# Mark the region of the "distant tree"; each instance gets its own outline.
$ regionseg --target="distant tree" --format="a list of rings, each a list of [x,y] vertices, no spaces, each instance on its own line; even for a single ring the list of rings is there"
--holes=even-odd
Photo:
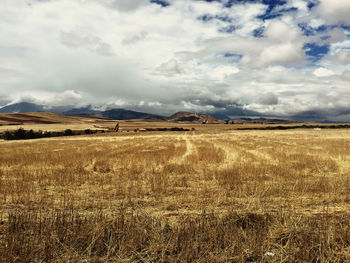
[[[38,130],[36,133],[36,138],[39,138],[46,137],[42,130]]]
[[[28,139],[32,139],[37,138],[38,134],[35,134],[33,130],[32,129],[28,131],[26,137]]]
[[[87,134],[94,134],[98,132],[97,130],[86,129],[85,131],[84,129],[84,133]]]
[[[10,133],[12,132],[6,131],[3,136],[4,139],[7,140],[12,140],[13,139],[13,135]]]
[[[43,137],[51,137],[52,135],[52,133],[47,131],[46,131],[43,133]],[[39,132],[41,132],[40,130]]]
[[[70,136],[74,135],[72,130],[70,129],[66,129],[64,132],[64,136]]]
[[[26,139],[27,137],[26,132],[23,128],[19,128],[16,132],[15,130],[14,137],[16,139]]]

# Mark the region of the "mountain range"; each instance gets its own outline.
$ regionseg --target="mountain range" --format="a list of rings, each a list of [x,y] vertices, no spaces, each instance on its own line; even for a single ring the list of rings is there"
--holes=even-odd
[[[49,107],[26,102],[22,102],[5,106],[0,109],[0,113],[13,113],[36,112],[47,112],[58,113],[70,116],[89,116],[110,119],[126,120],[131,119],[163,119],[166,117],[158,115],[140,112],[123,109],[109,109],[104,111],[100,110],[93,109],[92,106],[88,106],[80,108],[64,107]]]
[[[44,106],[26,102],[20,102],[22,103],[17,103],[5,106],[0,108],[0,113],[14,113],[33,112],[45,112],[45,110]]]
[[[276,123],[297,121],[298,122],[306,121],[317,122],[332,122],[321,116],[326,116],[326,114],[316,114],[320,112],[304,112],[291,116],[268,116],[255,111],[247,110],[240,107],[230,107],[223,110],[219,110],[208,112],[197,113],[185,112],[178,112],[171,116],[170,117],[157,114],[154,114],[118,108],[108,108],[104,110],[97,109],[90,105],[88,106],[77,108],[73,106],[52,106],[42,105],[26,102],[20,102],[0,107],[0,113],[13,113],[36,112],[45,112],[58,113],[70,116],[87,116],[118,120],[139,119],[157,119],[181,122],[210,123],[224,123],[224,120],[240,120],[234,123],[265,123],[274,121]]]
[[[65,107],[52,107],[26,102],[20,102],[0,107],[0,113],[13,113],[36,112],[47,112],[58,113],[71,116],[91,116],[103,118],[124,120],[131,119],[159,119],[183,122],[196,122],[200,123],[204,122],[211,123],[222,123],[224,119],[231,119],[231,116],[263,116],[259,113],[238,108],[230,109],[226,111],[219,111],[208,113],[201,113],[179,112],[169,117],[153,114],[118,108],[109,108],[106,110],[99,110],[90,105],[88,106],[77,108],[67,106]]]

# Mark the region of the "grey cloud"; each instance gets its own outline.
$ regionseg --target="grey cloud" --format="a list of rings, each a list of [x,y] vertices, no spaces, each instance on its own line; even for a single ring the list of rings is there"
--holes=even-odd
[[[182,71],[179,64],[177,60],[173,59],[170,60],[160,65],[157,69],[160,72],[167,75],[179,74],[183,72]]]
[[[307,121],[348,121],[350,116],[350,108],[340,107],[336,107],[334,108],[316,108],[305,111],[300,112],[292,116],[293,119]]]
[[[323,18],[328,22],[334,24],[341,24],[350,25],[350,19],[349,14],[350,8],[350,4],[348,0],[336,0],[338,1],[330,0],[322,0],[317,7],[316,10],[320,15]]]
[[[285,91],[283,91],[279,92],[280,95],[286,97],[292,97],[298,94],[301,94],[297,91],[289,90]]]
[[[323,60],[324,61],[328,61],[336,64],[349,65],[350,63],[350,55],[348,51],[346,50],[340,50],[339,52],[333,55],[330,54],[324,57]]]
[[[1,46],[0,44],[0,55],[1,57],[5,56],[9,56],[9,55],[22,57],[27,56],[33,53],[34,51],[34,49],[29,47],[23,46]]]
[[[347,37],[344,31],[344,29],[340,28],[337,28],[333,29],[330,33],[330,40],[332,43],[341,42],[345,40],[346,40]]]
[[[350,71],[345,71],[347,72],[344,72],[342,76],[344,77],[342,78],[344,78],[349,81],[350,81]]]
[[[69,47],[73,47],[88,46],[93,46],[97,45],[100,41],[100,39],[98,37],[86,35],[80,33],[70,32],[61,32],[60,35],[61,43]]]
[[[113,48],[110,44],[103,42],[100,38],[93,35],[86,34],[79,32],[60,32],[60,39],[62,44],[68,47],[75,48],[83,47],[88,49],[91,51],[95,52],[100,55],[105,56],[113,56],[114,54]]]
[[[192,103],[204,106],[212,106],[216,108],[217,109],[225,109],[233,107],[239,107],[243,106],[238,103],[238,102],[230,100],[220,99],[215,100],[211,98],[204,98],[202,99],[192,99]]]
[[[34,0],[40,3],[41,2],[45,3],[46,2],[51,2],[55,0]]]
[[[0,107],[1,107],[5,106],[10,103],[12,101],[9,99],[0,97]]]
[[[278,97],[274,94],[270,92],[268,93],[266,93],[259,97],[258,102],[263,105],[277,105],[279,102]]]
[[[0,76],[4,77],[9,76],[18,76],[22,74],[19,71],[11,69],[0,67]]]
[[[97,0],[90,0],[92,1],[96,1],[105,5],[109,7],[117,9],[121,11],[131,11],[136,9],[143,5],[145,5],[147,1],[143,0]]]
[[[88,2],[95,2],[103,5],[110,8],[116,9],[120,11],[130,11],[134,10],[148,2],[144,0],[80,0],[81,3]],[[29,5],[37,3],[46,3],[58,1],[59,0],[26,0]]]
[[[126,38],[121,42],[125,45],[131,45],[136,43],[139,42],[143,41],[147,37],[148,33],[145,31],[143,31],[139,33],[131,36],[131,37]]]
[[[114,56],[115,54],[113,50],[112,46],[106,43],[99,43],[99,45],[95,48],[97,49],[95,49],[97,53],[103,56]]]

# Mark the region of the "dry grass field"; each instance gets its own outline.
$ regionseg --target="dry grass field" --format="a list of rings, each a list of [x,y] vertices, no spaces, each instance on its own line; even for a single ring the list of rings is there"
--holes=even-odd
[[[182,132],[112,133],[85,136],[63,137],[21,141],[0,141],[0,262],[350,262],[350,130],[345,129],[333,130],[243,131],[231,130],[226,126],[197,125],[196,131]],[[129,127],[137,126],[134,121]]]
[[[115,121],[113,122],[103,119],[91,117],[71,116],[67,116],[60,114],[51,113],[45,112],[34,112],[30,113],[0,113],[0,133],[7,131],[16,130],[20,128],[23,128],[27,130],[34,129],[32,130],[53,131],[63,131],[66,129],[79,130],[90,129],[94,129],[95,126],[111,126],[115,125]]]
[[[31,113],[0,113],[0,134],[6,131],[12,131],[21,128],[28,130],[32,129],[36,131],[40,130],[45,131],[54,132],[63,131],[67,129],[77,130],[94,129],[113,129],[118,121],[112,120],[94,117],[70,116],[59,114],[44,112],[33,112]],[[131,132],[136,129],[149,128],[164,128],[179,127],[187,129],[195,128],[197,130],[202,130],[206,131],[211,130],[230,130],[244,128],[254,128],[273,127],[280,126],[281,124],[244,124],[226,125],[220,124],[200,125],[190,122],[174,122],[162,120],[157,120],[133,119],[131,120],[118,120],[122,131],[127,132]],[[318,126],[320,124],[314,123],[290,123],[288,124],[282,124],[284,127],[308,125]],[[321,124],[326,126],[330,126],[335,124]]]

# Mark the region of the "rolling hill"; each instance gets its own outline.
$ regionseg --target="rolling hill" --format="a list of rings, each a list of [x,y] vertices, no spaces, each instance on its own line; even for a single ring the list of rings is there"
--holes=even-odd
[[[63,107],[49,107],[26,102],[22,102],[5,106],[0,109],[0,113],[16,113],[16,114],[32,112],[49,112],[62,114],[68,116],[80,116],[87,117],[87,116],[100,118],[104,118],[116,120],[142,119],[164,119],[164,116],[153,114],[135,111],[123,109],[118,109],[114,108],[103,111],[94,109],[91,105],[84,107],[79,108]]]
[[[213,124],[217,124],[224,123],[224,121],[216,118],[210,115],[206,114],[200,114],[188,112],[178,112],[168,118],[167,119],[168,121],[179,122],[183,122],[200,123]]]

